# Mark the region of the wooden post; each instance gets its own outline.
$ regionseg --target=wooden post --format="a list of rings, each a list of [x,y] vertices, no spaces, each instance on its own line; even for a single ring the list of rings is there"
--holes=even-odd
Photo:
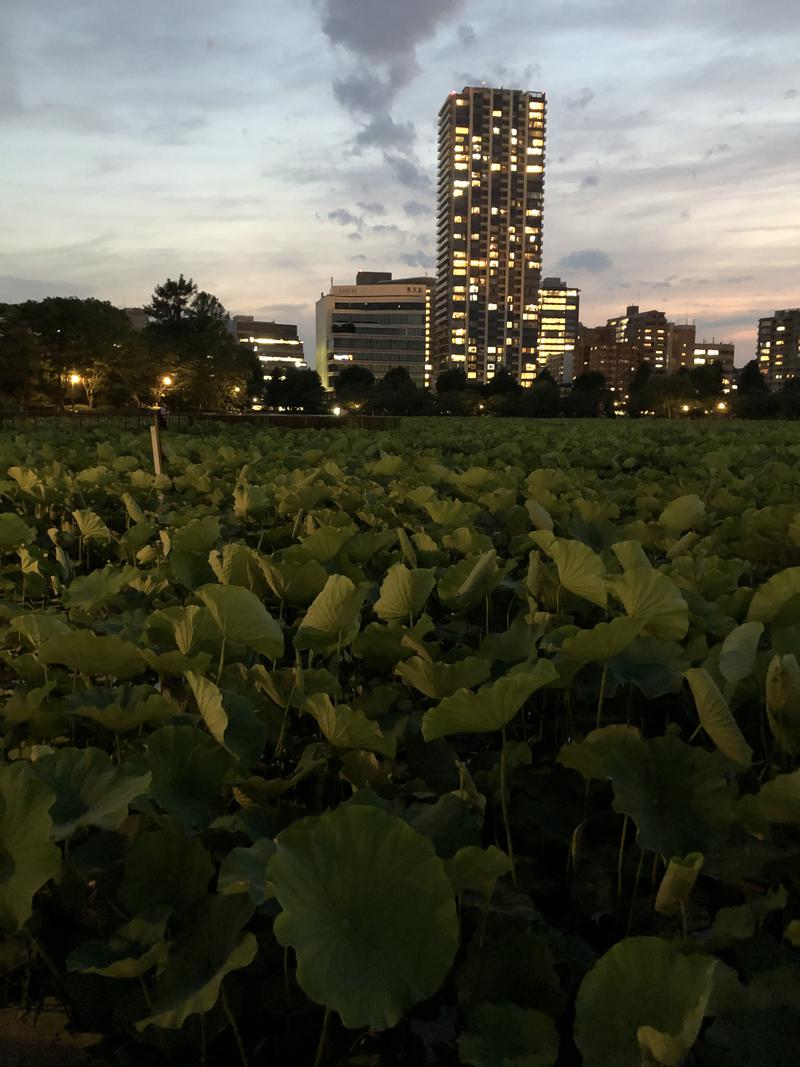
[[[154,471],[157,476],[163,473],[163,455],[161,447],[159,419],[159,413],[154,413],[153,418],[153,422],[150,428],[151,442],[153,455]]]

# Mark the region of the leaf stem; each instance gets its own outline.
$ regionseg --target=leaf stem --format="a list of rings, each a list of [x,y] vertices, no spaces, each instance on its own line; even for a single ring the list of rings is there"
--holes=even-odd
[[[508,808],[508,794],[505,725],[501,730],[500,784],[502,814],[505,829],[507,848],[511,865],[512,882],[516,885],[517,879]]]
[[[321,1067],[323,1060],[328,1034],[330,1023],[331,1011],[330,1007],[326,1007],[319,1041],[314,1062],[313,1067]]]
[[[221,1004],[225,1015],[234,1035],[242,1067],[249,1067],[248,1059],[236,1020],[230,1008],[224,987],[221,987]]]
[[[629,817],[626,813],[624,817],[621,833],[618,856],[617,873],[617,901],[621,901],[625,842],[626,844],[626,836],[629,823]]]
[[[596,716],[596,727],[598,730],[601,726],[603,706],[605,694],[607,675],[607,662],[605,662],[602,669]]]
[[[227,636],[223,635],[221,646],[218,668],[216,678],[216,683],[218,686],[224,666]]]

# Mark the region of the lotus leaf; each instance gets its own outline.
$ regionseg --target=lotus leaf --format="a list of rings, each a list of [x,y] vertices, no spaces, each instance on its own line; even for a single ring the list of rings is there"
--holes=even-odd
[[[720,751],[742,767],[747,768],[752,764],[752,750],[742,734],[723,696],[706,670],[702,668],[691,668],[685,675],[693,695],[702,727]]]
[[[607,601],[606,578],[605,568],[601,559],[590,547],[579,541],[555,539],[545,550],[555,562],[560,583],[568,591],[604,608]]]
[[[294,605],[306,606],[319,595],[326,583],[328,575],[322,564],[312,559],[303,563],[280,562],[268,559],[262,559],[261,564],[266,580],[277,597]]]
[[[40,659],[45,664],[61,664],[85,676],[108,676],[119,679],[126,679],[142,673],[145,667],[142,655],[134,644],[114,635],[108,636],[99,636],[88,630],[78,630],[67,633],[61,633],[47,639],[40,648]]]
[[[374,606],[374,610],[378,617],[388,622],[394,621],[413,624],[413,618],[422,611],[435,585],[434,571],[416,569],[410,570],[401,562],[390,567],[381,586],[379,599]]]
[[[510,1002],[480,1004],[470,1011],[466,1030],[459,1038],[458,1045],[461,1062],[476,1067],[555,1067],[559,1051],[559,1037],[552,1018],[540,1011],[522,1007]]]
[[[677,1067],[695,1043],[712,995],[717,960],[699,955],[684,955],[671,943],[652,937],[634,937],[618,942],[595,965],[582,982],[577,997],[575,1028],[575,1040],[582,1054],[585,1067],[640,1067],[646,1054],[658,1063]]]
[[[267,897],[267,867],[276,850],[272,840],[265,838],[257,841],[251,847],[240,847],[232,849],[225,858],[220,868],[217,885],[219,892],[223,894],[239,893],[244,892],[248,893],[254,906],[262,905]]]
[[[495,682],[483,686],[477,693],[462,689],[441,701],[438,705],[425,713],[422,726],[423,735],[428,742],[453,733],[485,732],[503,729],[532,694],[541,687],[558,679],[558,673],[550,660],[540,660],[524,671],[507,675]]]
[[[724,640],[719,656],[719,669],[729,686],[734,686],[751,675],[754,669],[757,649],[764,628],[761,622],[745,622],[732,631]]]
[[[439,597],[444,604],[456,610],[470,610],[485,599],[500,581],[504,573],[497,561],[497,552],[492,548],[478,557],[468,557],[448,569],[440,579],[437,587]]]
[[[793,755],[800,751],[800,667],[795,656],[791,654],[773,657],[768,668],[766,680],[766,701],[769,725],[773,735],[783,750]]]
[[[363,749],[379,753],[391,758],[395,755],[396,745],[394,738],[384,735],[377,724],[367,719],[362,711],[342,705],[334,705],[326,693],[319,693],[306,700],[302,710],[316,720],[324,736],[334,748],[347,749]]]
[[[775,574],[757,590],[751,601],[747,617],[748,621],[766,623],[772,621],[792,597],[800,594],[800,567],[792,567]]]
[[[188,826],[207,826],[224,808],[221,786],[222,780],[232,765],[232,757],[205,733],[191,726],[166,726],[150,736],[147,742],[148,765],[152,773],[152,795],[159,805]]]
[[[577,771],[586,779],[599,779],[611,777],[610,759],[621,746],[633,743],[641,743],[642,735],[638,728],[631,725],[614,724],[592,730],[581,742],[570,742],[563,746],[558,755],[558,762]]]
[[[22,545],[30,544],[34,538],[34,531],[28,527],[22,518],[12,512],[5,512],[0,515],[0,554],[11,553]]]
[[[279,623],[272,617],[257,597],[247,589],[231,585],[206,585],[196,592],[207,609],[212,619],[225,639],[238,643],[255,650],[272,659],[282,656],[284,645],[283,633]]]
[[[488,898],[492,895],[497,880],[512,869],[510,858],[506,853],[494,846],[484,849],[474,846],[466,846],[458,850],[454,856],[445,862],[445,869],[456,891],[473,890]]]
[[[168,1029],[179,1029],[190,1015],[208,1013],[218,1001],[223,980],[231,972],[249,966],[254,960],[258,946],[254,934],[241,932],[252,912],[251,900],[242,894],[211,896],[201,902],[191,924],[184,931],[169,953],[166,965],[158,976],[151,1012],[146,1018],[136,1022],[136,1029],[141,1032],[151,1025]]]
[[[623,575],[610,581],[611,590],[623,605],[628,615],[642,622],[642,632],[653,637],[668,640],[679,640],[685,636],[689,626],[688,607],[675,584],[665,575],[648,567],[637,566],[626,570]]]
[[[107,940],[92,940],[83,944],[70,954],[66,961],[68,970],[122,979],[138,978],[154,966],[163,964],[167,955],[167,946],[164,939],[169,911],[161,907],[148,915],[138,916],[117,929]]]
[[[451,663],[435,662],[416,655],[397,666],[396,673],[416,689],[433,700],[440,700],[453,694],[460,689],[470,689],[488,680],[492,667],[487,659],[471,657]]]
[[[337,574],[329,577],[323,589],[310,605],[299,627],[294,639],[295,648],[301,650],[308,649],[318,652],[330,652],[343,649],[352,644],[360,629],[360,614],[366,595],[366,587],[356,586],[349,578]]]
[[[655,911],[664,915],[672,915],[680,911],[687,905],[704,860],[703,854],[695,852],[683,857],[675,857],[671,858],[658,890],[655,902]]]
[[[705,504],[697,494],[688,494],[679,497],[670,502],[663,510],[657,521],[671,530],[681,533],[694,527],[701,520],[705,513]]]
[[[283,910],[273,922],[278,943],[296,950],[298,983],[311,999],[337,1011],[348,1028],[370,1026],[379,1030],[396,1025],[410,1006],[436,993],[453,963],[458,944],[458,924],[452,887],[431,843],[403,822],[372,806],[342,806],[311,822],[296,823],[277,838],[277,851],[269,865],[268,878]]]
[[[106,753],[99,749],[90,747],[86,749],[63,749],[36,760],[34,767],[37,774],[56,797],[50,813],[53,822],[52,839],[58,841],[65,839],[82,826],[92,826],[107,830],[117,830],[128,814],[128,806],[135,798],[148,791],[151,777],[150,773],[130,764],[116,765]]]
[[[134,915],[149,915],[150,909],[158,907],[169,908],[180,914],[194,907],[204,896],[214,872],[214,867],[206,850],[198,839],[187,836],[174,827],[141,833],[133,842],[125,858],[125,872],[118,891],[119,900]]]
[[[590,630],[582,630],[563,642],[562,648],[568,655],[585,662],[605,662],[623,652],[639,634],[642,628],[641,620],[628,617],[617,617],[608,622],[601,622]]]
[[[30,765],[22,762],[0,767],[0,928],[14,930],[26,923],[33,913],[32,901],[36,893],[59,872],[61,861],[60,850],[51,843],[52,821],[49,813],[55,799],[53,792],[34,772]]]

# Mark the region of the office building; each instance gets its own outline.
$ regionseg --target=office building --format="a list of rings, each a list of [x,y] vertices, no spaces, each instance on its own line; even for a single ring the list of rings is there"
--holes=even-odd
[[[227,325],[228,330],[240,343],[250,347],[260,362],[265,380],[269,379],[283,368],[290,367],[309,369],[305,360],[303,345],[298,335],[297,325],[257,320],[251,315],[233,315]]]
[[[766,378],[771,389],[780,389],[786,380],[800,376],[800,308],[775,310],[773,315],[759,319],[757,345],[759,369]]]
[[[579,327],[579,289],[569,287],[561,278],[544,278],[539,295],[538,360],[539,368],[546,368],[558,384],[570,384],[575,373],[575,351]],[[523,371],[520,376],[522,384],[528,384],[535,376],[534,372]]]
[[[672,374],[682,366],[693,366],[693,356],[696,340],[696,328],[694,324],[680,324],[668,323],[667,343],[668,347],[668,368]]]
[[[450,94],[440,110],[437,209],[437,283],[434,325],[436,370],[462,366],[470,380],[485,383],[503,366],[523,382],[534,377],[540,362],[537,356],[539,294],[541,278],[546,115],[546,101],[544,93],[482,87],[468,87]]]
[[[433,369],[431,357],[431,326],[434,279],[426,277],[394,279],[388,272],[358,272],[355,286],[332,285],[329,294],[321,294],[316,306],[316,356],[317,370],[326,389],[334,388],[337,375],[342,368],[353,365],[365,367],[379,379],[393,368],[404,367],[417,385],[427,387],[431,385]]]

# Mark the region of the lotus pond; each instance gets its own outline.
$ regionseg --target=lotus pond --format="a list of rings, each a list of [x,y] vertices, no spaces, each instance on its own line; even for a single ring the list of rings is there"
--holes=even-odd
[[[154,478],[146,435],[41,430],[0,436],[0,998],[35,1021],[42,1006],[62,1013],[65,1032],[80,1035],[87,1055],[124,1064],[471,1065],[475,1067],[640,1067],[645,1064],[741,1067],[796,1063],[800,1037],[800,446],[792,424],[545,423],[409,419],[398,432],[224,429],[219,434],[166,436],[165,474]]]

